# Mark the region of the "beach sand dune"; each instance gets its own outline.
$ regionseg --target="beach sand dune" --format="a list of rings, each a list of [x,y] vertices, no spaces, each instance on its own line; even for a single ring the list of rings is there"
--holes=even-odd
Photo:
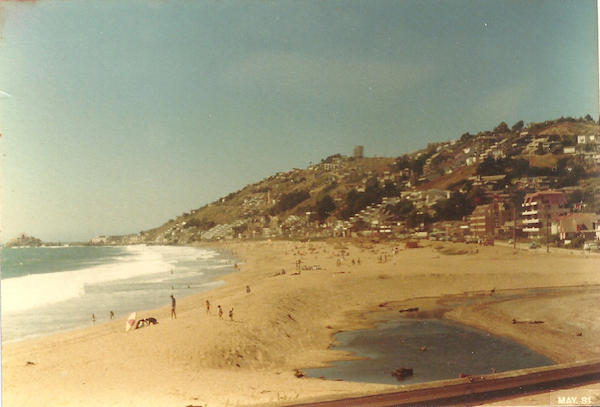
[[[269,242],[225,243],[219,246],[232,251],[243,261],[236,273],[221,277],[227,284],[214,290],[186,298],[178,298],[177,319],[171,321],[169,307],[150,311],[138,310],[138,317],[156,316],[160,324],[124,333],[124,319],[86,329],[3,346],[3,406],[96,406],[119,405],[172,406],[280,405],[397,390],[397,386],[340,382],[299,377],[302,369],[327,365],[329,361],[350,357],[328,349],[336,332],[370,326],[376,320],[394,314],[404,307],[416,306],[432,315],[447,311],[449,317],[486,330],[511,337],[549,356],[559,363],[600,357],[598,294],[600,257],[565,251],[554,253],[519,251],[506,247],[475,247],[462,244],[429,244],[422,248],[406,250],[399,242],[381,243],[339,240],[328,243]],[[512,318],[521,321],[545,321],[539,324],[512,323]],[[211,315],[207,315],[204,304],[208,298],[212,306]],[[224,310],[222,321],[217,314],[217,304]],[[233,319],[228,316],[233,307]]]

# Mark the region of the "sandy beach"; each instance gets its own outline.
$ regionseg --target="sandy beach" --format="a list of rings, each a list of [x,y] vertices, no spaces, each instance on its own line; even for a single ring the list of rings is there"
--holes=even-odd
[[[220,278],[227,284],[217,289],[194,296],[177,299],[177,319],[170,320],[170,308],[137,312],[139,318],[156,317],[160,324],[125,333],[123,319],[64,334],[3,346],[2,365],[2,406],[106,406],[111,405],[184,406],[282,405],[394,391],[401,386],[352,383],[295,377],[298,370],[321,366],[348,356],[328,349],[336,332],[365,327],[404,308],[419,307],[421,317],[440,315],[516,340],[561,363],[600,358],[600,340],[600,254],[586,255],[579,251],[516,250],[510,247],[485,247],[455,243],[427,242],[419,249],[406,249],[403,242],[340,241],[295,243],[283,241],[219,244],[241,259],[238,272]],[[212,306],[210,314],[206,313],[205,302],[208,298]],[[218,304],[224,312],[222,321],[217,314]],[[233,307],[233,321],[227,315]],[[546,396],[540,403],[549,404]]]

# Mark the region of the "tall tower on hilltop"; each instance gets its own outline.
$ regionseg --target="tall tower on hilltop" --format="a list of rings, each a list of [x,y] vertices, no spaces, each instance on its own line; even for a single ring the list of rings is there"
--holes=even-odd
[[[353,151],[353,155],[355,159],[363,158],[364,148],[363,146],[355,146]]]

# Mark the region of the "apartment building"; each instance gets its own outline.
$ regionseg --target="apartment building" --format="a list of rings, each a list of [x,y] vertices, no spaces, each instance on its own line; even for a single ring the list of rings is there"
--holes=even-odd
[[[500,202],[494,202],[489,204],[477,206],[468,219],[469,224],[469,228],[472,234],[479,237],[492,237],[503,231],[505,223],[512,221],[511,211],[507,204]]]
[[[567,202],[565,193],[561,191],[549,190],[544,191],[540,191],[526,195],[522,204],[523,210],[522,214],[523,232],[527,233],[530,238],[542,236],[546,234],[552,220],[561,215],[564,215],[570,211],[565,207]]]

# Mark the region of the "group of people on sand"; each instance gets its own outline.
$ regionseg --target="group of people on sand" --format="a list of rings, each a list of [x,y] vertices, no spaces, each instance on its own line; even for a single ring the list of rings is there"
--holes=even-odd
[[[208,315],[212,315],[210,302],[207,298],[205,301],[206,313]],[[217,311],[219,319],[220,320],[224,319],[223,318],[223,310],[220,304],[217,307]],[[230,321],[233,321],[233,309],[232,307],[229,311],[229,317]],[[250,292],[248,291],[249,287],[247,287],[247,292]]]

